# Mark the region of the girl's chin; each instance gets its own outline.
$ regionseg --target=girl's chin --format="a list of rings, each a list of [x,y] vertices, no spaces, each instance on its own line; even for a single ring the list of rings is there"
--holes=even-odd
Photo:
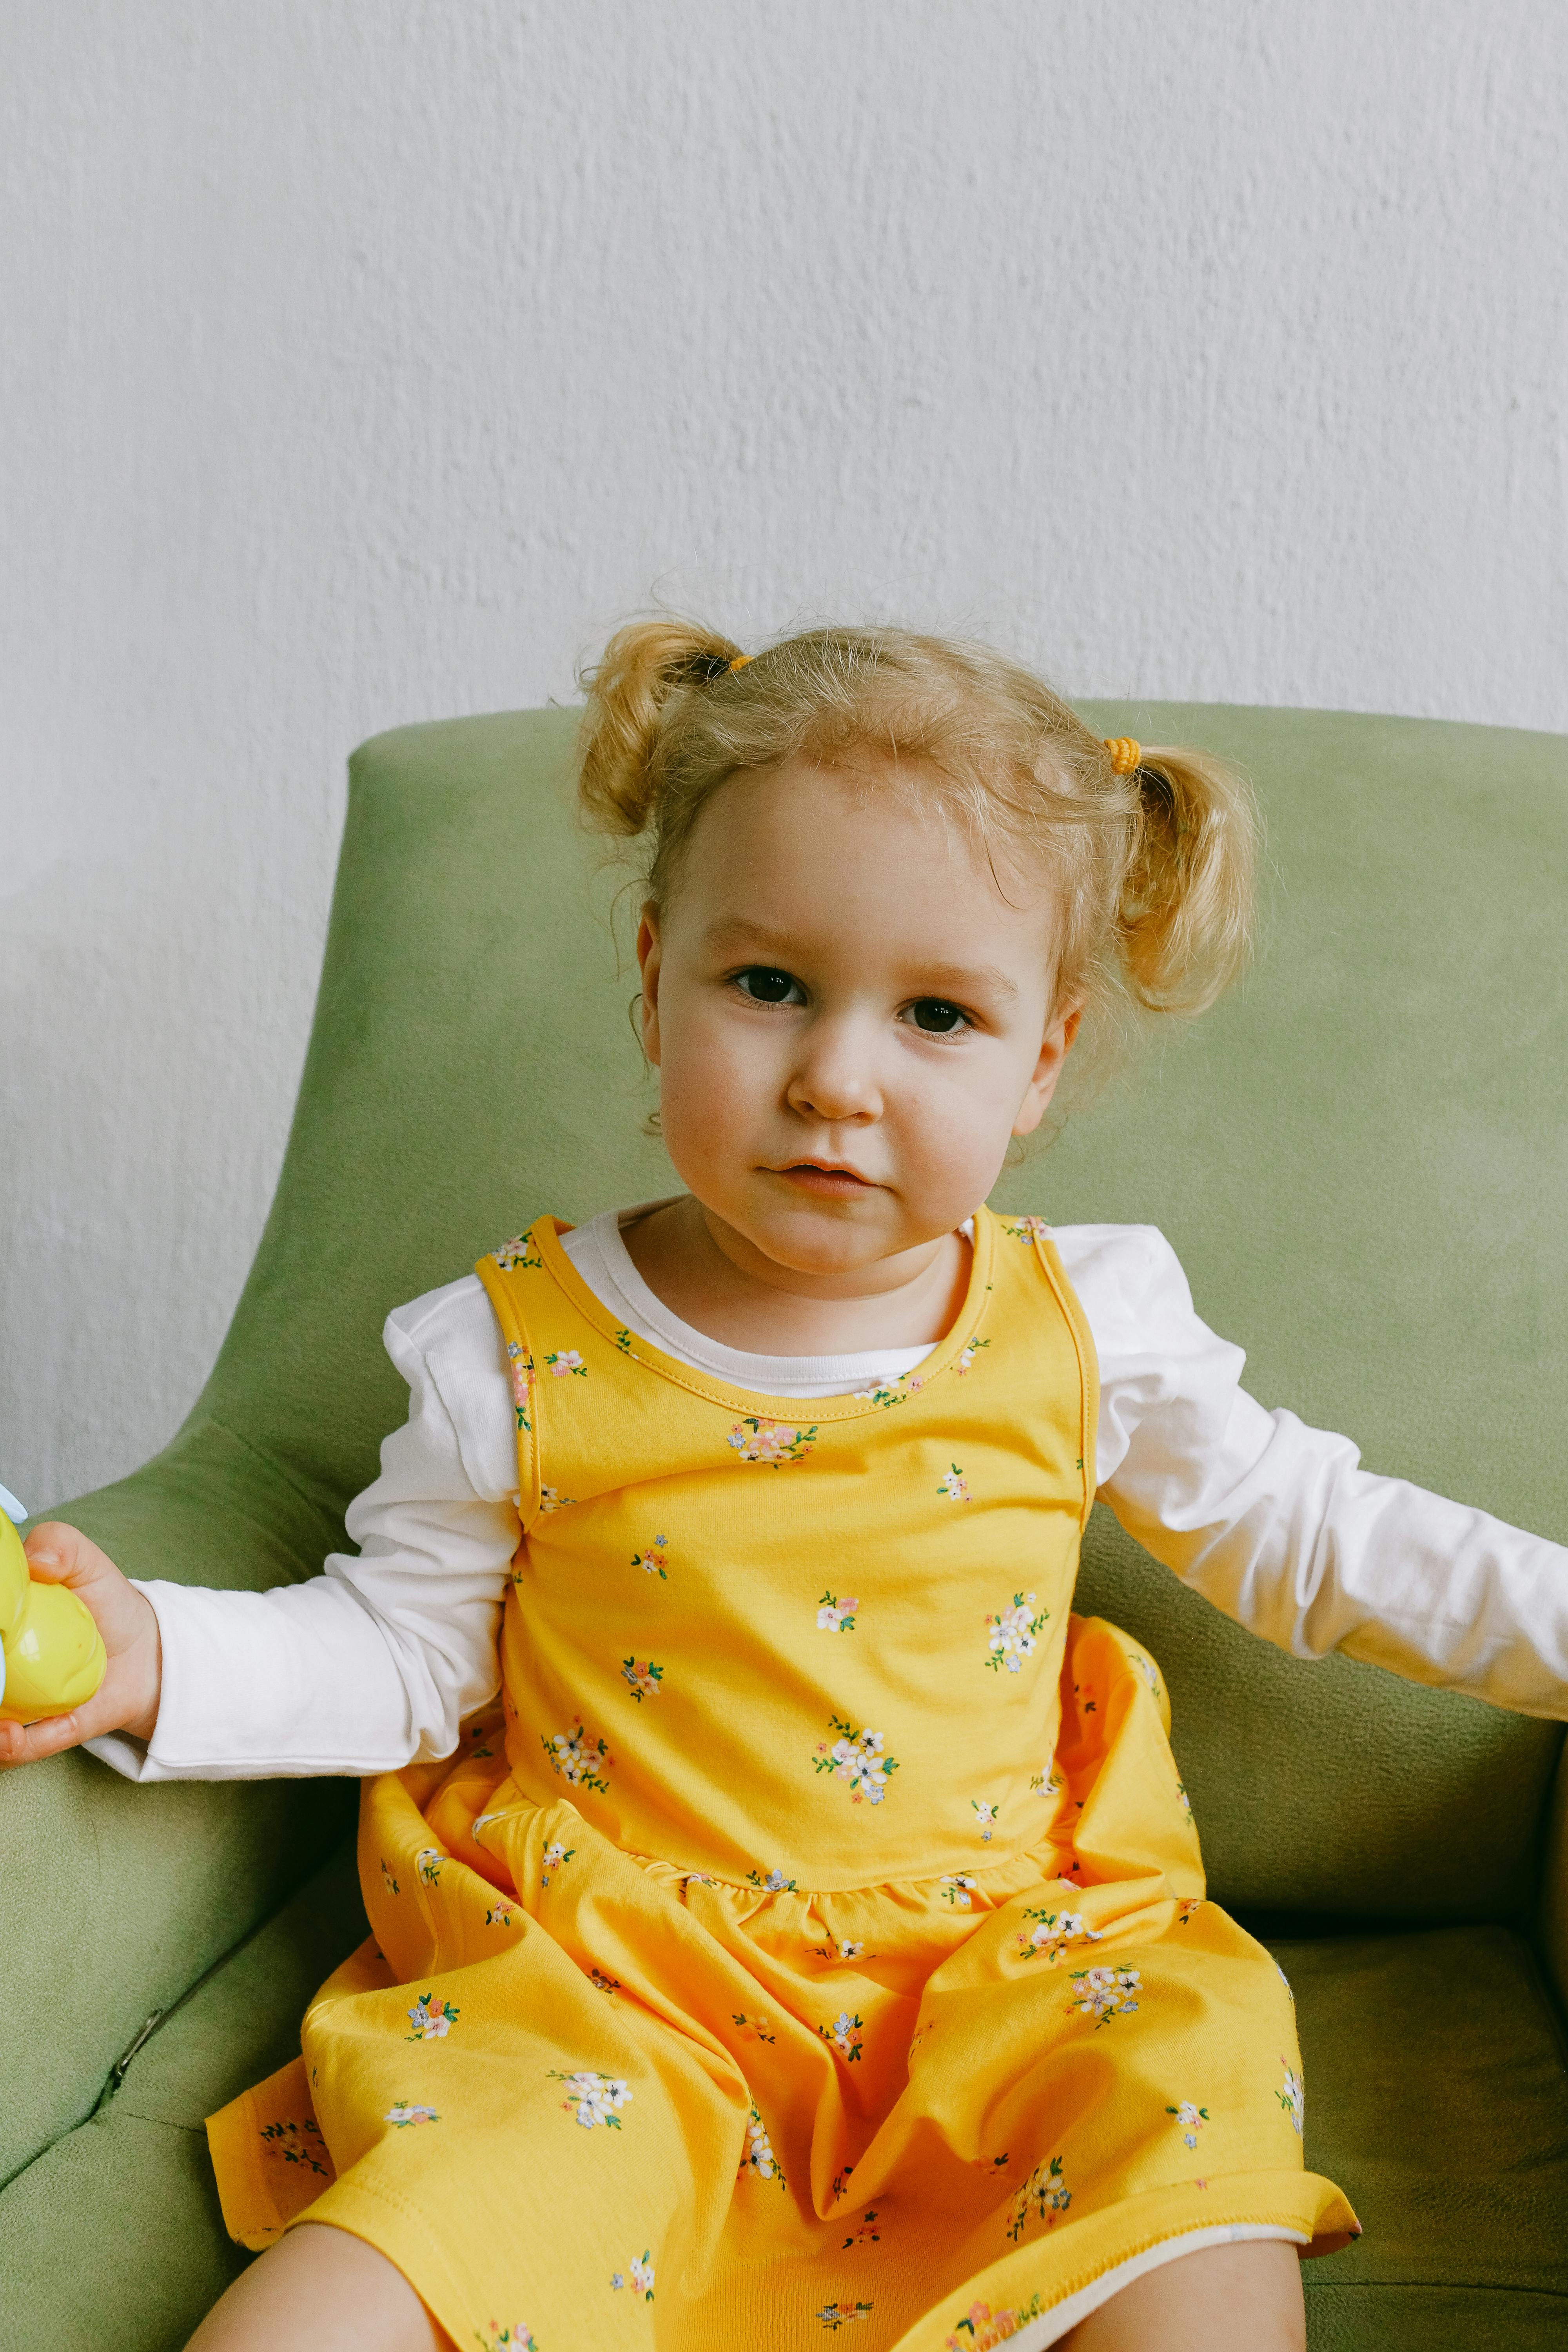
[[[920,1240],[891,1229],[880,1220],[845,1213],[840,1203],[806,1198],[795,1214],[778,1212],[733,1222],[732,1227],[754,1253],[782,1271],[806,1279],[853,1281],[875,1266],[921,1246]]]

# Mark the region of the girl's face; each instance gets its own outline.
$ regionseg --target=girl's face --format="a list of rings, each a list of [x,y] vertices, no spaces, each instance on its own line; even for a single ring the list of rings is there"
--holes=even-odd
[[[887,784],[870,761],[846,772],[794,761],[732,778],[703,808],[666,908],[645,908],[638,939],[646,1051],[659,1069],[662,1135],[677,1171],[700,1203],[775,1265],[805,1276],[842,1276],[950,1234],[984,1199],[1000,1171],[1010,1137],[1033,1130],[1050,1098],[1079,1017],[1053,1003],[1055,903],[1041,877],[1003,868],[1001,883],[963,828]]]

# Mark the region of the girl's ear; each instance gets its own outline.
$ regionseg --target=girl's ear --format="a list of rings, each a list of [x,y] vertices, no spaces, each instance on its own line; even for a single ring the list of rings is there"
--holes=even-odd
[[[649,1064],[658,1066],[660,1059],[658,1017],[658,988],[661,962],[661,947],[658,908],[651,899],[641,909],[637,942],[637,953],[642,978],[641,1013],[641,1034],[644,1052]]]
[[[1040,1053],[1011,1132],[1016,1137],[1023,1137],[1036,1130],[1049,1103],[1079,1025],[1082,1008],[1077,1005],[1058,1013],[1045,1035]]]

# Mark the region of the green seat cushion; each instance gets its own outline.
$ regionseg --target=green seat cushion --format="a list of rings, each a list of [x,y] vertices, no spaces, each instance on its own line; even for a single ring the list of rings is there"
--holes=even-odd
[[[1365,2236],[1343,2253],[1304,2266],[1313,2352],[1539,2352],[1568,2343],[1568,2079],[1561,2031],[1528,1945],[1496,1927],[1270,1943],[1295,1991],[1307,2090],[1307,2162],[1340,2183],[1356,2208]]]

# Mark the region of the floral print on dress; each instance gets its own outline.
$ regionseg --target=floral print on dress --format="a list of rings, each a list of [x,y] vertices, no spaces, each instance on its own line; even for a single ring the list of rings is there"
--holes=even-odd
[[[1049,1234],[1051,1228],[1048,1221],[1041,1216],[1031,1214],[1000,1221],[1003,1228],[1016,1239],[1026,1244],[1032,1244],[1037,1238],[1043,1239]]]
[[[485,1926],[491,1927],[510,1927],[514,1923],[514,1914],[510,1906],[503,1900],[498,1900],[486,1910]]]
[[[508,1341],[507,1346],[511,1389],[518,1428],[531,1433],[531,1406],[535,1368],[532,1358],[523,1347],[515,1341]]]
[[[960,1376],[964,1376],[972,1370],[976,1353],[980,1350],[990,1347],[991,1341],[973,1333],[965,1343],[955,1362],[954,1370]]]
[[[634,1700],[640,1704],[643,1698],[659,1696],[664,1669],[648,1659],[638,1659],[634,1656],[622,1661],[621,1673]]]
[[[776,2043],[776,2034],[772,2029],[773,2021],[765,2013],[732,2012],[732,2021],[739,2031],[741,2040],[770,2044]]]
[[[1016,2308],[1005,2307],[994,2313],[988,2304],[978,2299],[945,2340],[944,2352],[993,2352],[995,2347],[1016,2335],[1021,2327],[1042,2315],[1041,2296],[1037,2291],[1026,2304]]]
[[[1184,1783],[1178,1780],[1176,1787],[1176,1795],[1183,1812],[1189,1825],[1193,1824],[1194,1817],[1192,1805]]]
[[[633,2101],[634,2094],[625,2081],[593,2071],[580,2070],[569,2073],[552,2068],[549,2078],[561,2082],[565,2089],[562,2108],[572,2113],[577,2125],[590,2129],[601,2125],[618,2131],[621,2127],[620,2110]]]
[[[848,1720],[831,1716],[829,1728],[840,1736],[831,1743],[818,1742],[812,1767],[818,1774],[826,1772],[848,1785],[852,1803],[866,1801],[874,1806],[884,1801],[890,1775],[899,1769],[897,1760],[884,1754],[884,1735],[866,1728],[857,1732]]]
[[[537,2341],[531,2328],[519,2320],[506,2326],[492,2320],[486,2335],[475,2334],[474,2341],[481,2347],[481,2352],[539,2352]]]
[[[1087,1943],[1101,1939],[1101,1932],[1089,1927],[1082,1914],[1026,1908],[1022,1916],[1034,1923],[1026,1931],[1017,1934],[1016,1940],[1026,1958],[1044,1958],[1049,1966],[1057,1963],[1064,1952],[1076,1943]]]
[[[1042,1795],[1047,1800],[1053,1799],[1061,1793],[1063,1783],[1054,1764],[1048,1774],[1037,1773],[1032,1776],[1028,1785],[1030,1793]]]
[[[461,2011],[447,2000],[437,2001],[435,1993],[426,1992],[418,1996],[415,2004],[406,2013],[414,2031],[404,2038],[414,2041],[426,2041],[447,2038]]]
[[[745,2138],[737,2177],[743,2179],[749,2172],[764,2180],[776,2180],[782,2189],[786,2186],[784,2175],[774,2154],[760,2112],[753,2103],[750,2107],[745,2131]]]
[[[600,1992],[612,1997],[623,1989],[620,1980],[610,1977],[595,1965],[589,1969],[589,1981],[593,1988]]]
[[[300,2120],[276,2121],[259,2129],[259,2136],[268,2158],[284,2164],[301,2166],[322,2179],[331,2178],[323,2136],[314,2116],[307,2116]]]
[[[1200,2107],[1190,2102],[1182,2102],[1175,2105],[1168,2105],[1165,2112],[1175,2119],[1185,2147],[1189,2149],[1196,2149],[1198,2132],[1209,2119],[1206,2107]]]
[[[978,1882],[973,1876],[964,1874],[951,1874],[941,1876],[939,1886],[942,1898],[954,1908],[971,1909],[973,1894],[978,1890]]]
[[[1183,1927],[1189,1925],[1203,1906],[1203,1898],[1183,1898],[1178,1904],[1176,1924]]]
[[[878,2214],[875,2208],[865,2210],[860,2223],[843,2242],[841,2251],[847,2251],[862,2244],[879,2242],[879,2231],[877,2227]]]
[[[948,1473],[940,1480],[936,1490],[938,1495],[955,1501],[967,1501],[970,1497],[970,1491],[960,1465],[952,1464]]]
[[[395,1896],[400,1893],[399,1882],[392,1873],[384,1858],[380,1859],[381,1874],[384,1888],[389,1895]]]
[[[726,1442],[742,1462],[779,1466],[803,1458],[813,1451],[818,1432],[817,1425],[804,1429],[748,1415],[733,1426]]]
[[[588,1369],[582,1356],[576,1349],[546,1352],[544,1360],[552,1376],[558,1379],[569,1376],[587,1377]]]
[[[813,2315],[830,2332],[837,2331],[840,2326],[870,2315],[875,2307],[871,2302],[858,2300],[854,2302],[841,2301],[826,2303]]]
[[[1137,2012],[1140,2004],[1130,1997],[1142,1989],[1139,1970],[1103,1966],[1071,1972],[1071,1979],[1077,1990],[1068,2005],[1069,2011],[1094,2016],[1097,2030],[1115,2017]]]
[[[1162,1687],[1159,1675],[1152,1660],[1142,1653],[1134,1652],[1130,1654],[1130,1663],[1141,1673],[1153,1695],[1158,1698]]]
[[[437,2121],[441,2118],[435,2110],[427,2106],[406,2101],[395,2101],[387,2112],[384,2119],[387,2123],[400,2128]]]
[[[820,2036],[831,2042],[847,2063],[853,2063],[861,2059],[864,2021],[859,2016],[842,2011],[830,2025],[819,2026],[817,2030]]]
[[[542,1486],[541,1490],[540,1511],[547,1514],[572,1507],[576,1498],[560,1494],[557,1490],[548,1486]]]
[[[668,1558],[668,1538],[664,1534],[655,1536],[647,1549],[631,1555],[631,1565],[650,1575],[656,1574],[662,1580],[668,1580],[667,1565]]]
[[[854,1631],[859,1604],[858,1599],[852,1596],[846,1596],[840,1599],[827,1590],[817,1606],[816,1629],[835,1632],[850,1633]]]
[[[447,1858],[437,1848],[428,1847],[419,1850],[415,1858],[416,1875],[426,1885],[434,1886],[438,1884],[443,1865]]]
[[[1061,2157],[1056,2156],[1047,2164],[1035,2167],[1016,2198],[1005,2234],[1016,2243],[1030,2219],[1037,2218],[1052,2227],[1058,2215],[1067,2210],[1073,2200],[1065,2181]]]
[[[1034,1654],[1039,1635],[1050,1617],[1048,1609],[1035,1610],[1036,1593],[1015,1591],[1011,1606],[985,1616],[988,1631],[986,1665],[990,1670],[1019,1674],[1024,1659]]]
[[[984,1843],[992,1842],[995,1824],[1001,1809],[1001,1801],[972,1801],[972,1809],[977,1817],[977,1824]]]
[[[553,1875],[574,1856],[575,1850],[565,1848],[563,1842],[552,1842],[543,1849],[541,1887],[548,1887]]]
[[[813,1956],[826,1960],[850,1961],[859,1958],[867,1949],[863,1940],[839,1938],[831,1943],[812,1948]]]
[[[517,1235],[510,1238],[491,1253],[493,1260],[502,1271],[530,1270],[542,1267],[543,1258],[533,1249],[529,1236]]]
[[[1280,2062],[1284,2071],[1283,2085],[1277,2094],[1278,2102],[1288,2116],[1298,2137],[1304,2134],[1305,2095],[1303,2076],[1283,2057]]]
[[[617,1327],[615,1336],[615,1344],[618,1351],[627,1359],[634,1361],[637,1360],[635,1354],[631,1331],[623,1327]]]
[[[608,1783],[603,1774],[615,1765],[604,1738],[593,1739],[587,1733],[580,1716],[570,1729],[551,1737],[541,1734],[541,1743],[554,1772],[572,1785],[607,1794]]]
[[[775,1866],[764,1874],[754,1869],[747,1873],[747,1883],[769,1893],[796,1892],[796,1882]]]
[[[626,2273],[617,2272],[611,2273],[610,2284],[612,2290],[620,2291],[629,2284],[634,2297],[640,2294],[646,2302],[652,2303],[655,2295],[655,2268],[652,2263],[650,2249],[645,2249],[643,2256],[628,2263]]]

